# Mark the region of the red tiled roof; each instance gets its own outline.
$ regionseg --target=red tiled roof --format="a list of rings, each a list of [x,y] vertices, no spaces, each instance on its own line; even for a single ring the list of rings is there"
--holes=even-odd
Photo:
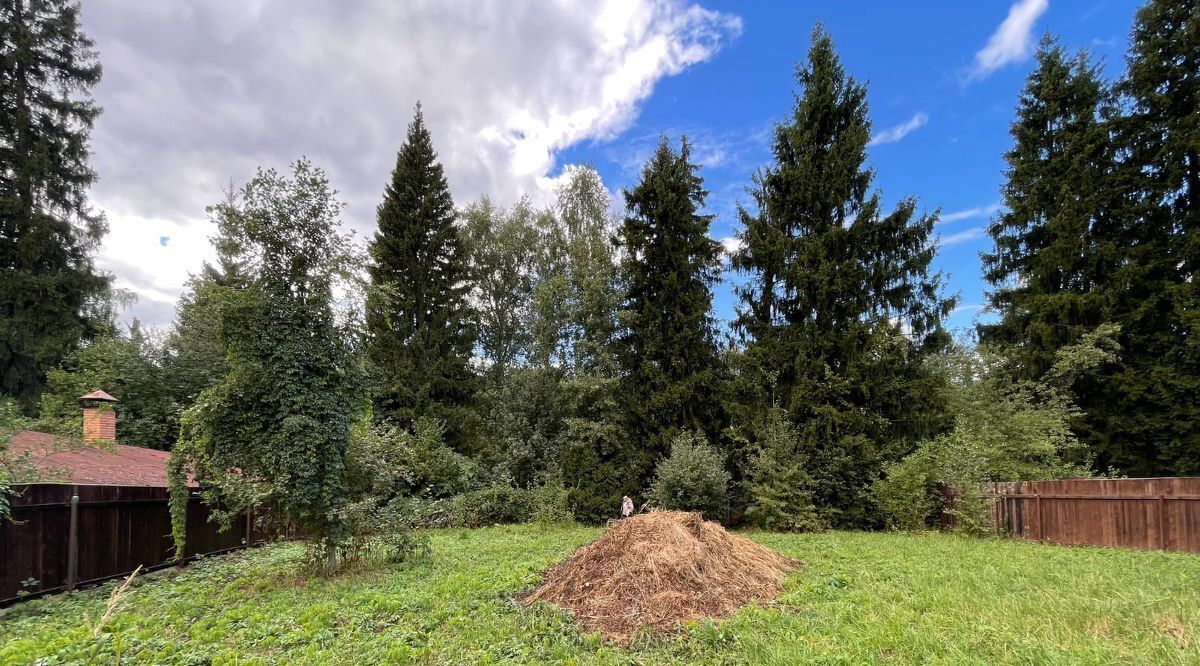
[[[31,452],[31,463],[46,475],[45,482],[77,483],[82,484],[167,487],[166,464],[170,454],[168,452],[124,445],[98,447],[81,445],[78,441],[33,431],[23,431],[13,436],[10,449],[19,454]]]

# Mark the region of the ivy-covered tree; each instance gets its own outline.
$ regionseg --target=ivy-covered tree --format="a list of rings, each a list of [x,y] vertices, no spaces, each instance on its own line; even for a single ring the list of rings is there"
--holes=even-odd
[[[631,459],[642,463],[628,472],[645,482],[657,458],[670,454],[670,442],[682,432],[698,430],[715,438],[722,428],[723,416],[718,394],[720,368],[712,306],[712,289],[718,279],[721,245],[707,234],[713,216],[702,213],[706,194],[697,166],[691,160],[691,143],[684,137],[676,152],[663,137],[636,185],[625,193],[627,213],[617,239],[623,251],[621,273],[625,289],[619,359],[623,368],[621,394],[630,425]]]
[[[418,105],[377,213],[378,229],[370,246],[371,287],[367,298],[368,358],[376,374],[375,416],[393,420],[407,428],[420,416],[439,418],[447,424],[447,443],[460,452],[470,451],[471,408],[477,388],[477,378],[470,365],[476,335],[468,302],[470,270],[467,252],[455,223],[456,215],[450,191]]]
[[[906,454],[914,442],[945,422],[936,388],[940,380],[927,369],[923,359],[943,348],[949,339],[941,324],[955,302],[941,295],[941,276],[930,269],[935,249],[930,237],[936,216],[917,214],[915,200],[903,199],[892,212],[884,212],[879,193],[871,191],[872,171],[863,165],[870,134],[865,88],[844,72],[827,32],[817,27],[807,59],[796,71],[800,90],[790,119],[776,127],[772,147],[774,164],[760,171],[752,191],[757,211],[741,210],[740,250],[733,256],[732,267],[747,274],[747,282],[737,290],[741,301],[736,327],[745,337],[749,376],[742,379],[743,395],[758,407],[781,406],[800,428],[801,448],[811,464],[814,500],[825,523],[837,526],[866,526],[878,522],[868,491],[886,463]]]
[[[344,455],[355,412],[359,407],[356,365],[345,340],[340,339],[333,307],[335,283],[348,271],[349,239],[340,233],[340,205],[323,172],[304,159],[295,163],[290,178],[270,169],[262,170],[229,201],[208,209],[219,231],[215,241],[220,255],[234,258],[247,271],[243,282],[219,290],[218,336],[230,370],[217,384],[203,391],[184,417],[179,440],[171,458],[172,509],[177,547],[183,552],[182,514],[186,511],[185,471],[190,466],[211,499],[233,514],[251,504],[271,511],[270,518],[299,524],[331,557],[345,533],[335,511],[344,494]]]
[[[46,382],[46,374],[84,339],[111,329],[108,307],[110,278],[96,269],[92,256],[106,230],[104,218],[91,209],[86,195],[97,174],[89,167],[89,133],[101,109],[92,101],[90,91],[100,81],[101,69],[92,41],[81,31],[78,3],[67,0],[3,0],[0,4],[0,394],[15,397],[30,409]]]

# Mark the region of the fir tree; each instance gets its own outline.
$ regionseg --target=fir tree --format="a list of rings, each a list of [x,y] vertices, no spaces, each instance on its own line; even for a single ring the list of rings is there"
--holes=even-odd
[[[91,258],[107,228],[102,217],[92,212],[86,196],[96,176],[88,164],[90,130],[101,109],[91,101],[90,92],[102,75],[92,41],[79,29],[79,4],[65,0],[4,0],[0,2],[0,394],[14,396],[30,407],[45,383],[47,370],[57,365],[82,339],[112,329],[107,314],[110,279],[97,271]]]
[[[775,164],[759,172],[752,192],[758,211],[741,211],[740,249],[732,259],[733,268],[748,273],[748,280],[738,291],[741,301],[737,326],[747,342],[747,363],[755,370],[743,395],[762,407],[778,404],[800,428],[801,449],[810,461],[814,499],[826,523],[840,526],[873,524],[877,519],[868,495],[868,486],[880,475],[883,464],[906,454],[916,440],[942,425],[944,418],[935,387],[939,380],[928,371],[922,359],[944,347],[948,338],[941,325],[955,301],[941,296],[941,277],[929,268],[935,249],[930,240],[935,216],[916,214],[916,201],[906,198],[890,213],[883,212],[879,194],[871,191],[872,172],[863,165],[870,135],[865,88],[843,72],[828,33],[816,28],[807,61],[796,70],[800,88],[791,119],[775,128],[772,150]]]
[[[627,214],[617,239],[624,252],[622,271],[626,289],[620,359],[624,370],[622,392],[631,424],[631,472],[647,475],[656,458],[668,454],[671,440],[684,431],[699,430],[715,438],[723,425],[717,391],[719,364],[714,323],[711,312],[712,288],[718,279],[720,245],[707,234],[713,216],[701,213],[707,193],[691,157],[691,145],[684,136],[677,153],[663,137],[635,187],[625,192]]]
[[[1192,0],[1173,1],[1151,0],[1136,14],[1125,78],[1117,84],[1128,112],[1116,122],[1115,134],[1123,158],[1114,190],[1135,193],[1120,245],[1127,250],[1111,279],[1111,321],[1121,326],[1120,366],[1094,384],[1081,387],[1078,403],[1088,413],[1081,436],[1097,454],[1097,466],[1112,466],[1130,475],[1200,474],[1200,279],[1200,116],[1200,4]]]
[[[1028,77],[1011,130],[1015,144],[1005,157],[1009,166],[1004,191],[1005,210],[987,227],[996,249],[983,255],[984,278],[996,288],[989,294],[990,307],[1001,315],[998,322],[980,326],[980,341],[1014,345],[1013,356],[1027,379],[1039,378],[1053,362],[1056,351],[1102,322],[1105,315],[1104,293],[1096,287],[1118,266],[1119,249],[1112,182],[1114,154],[1104,116],[1111,111],[1107,90],[1084,52],[1072,58],[1048,36],[1037,53],[1038,68]]]
[[[446,422],[448,443],[462,452],[469,447],[468,422],[478,380],[469,365],[474,343],[474,332],[467,300],[470,272],[467,255],[455,224],[456,215],[449,188],[418,105],[377,214],[378,228],[370,247],[372,287],[367,299],[368,357],[377,375],[375,416],[392,419],[405,428],[421,416],[440,418]]]

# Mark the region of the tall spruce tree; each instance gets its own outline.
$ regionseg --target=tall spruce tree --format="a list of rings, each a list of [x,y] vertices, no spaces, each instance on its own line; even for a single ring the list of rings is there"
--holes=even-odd
[[[456,215],[449,188],[418,105],[377,213],[378,229],[371,244],[371,289],[367,299],[368,357],[378,377],[374,402],[376,417],[393,419],[405,427],[422,416],[444,419],[447,426],[447,443],[464,452],[471,447],[469,426],[477,379],[469,364],[475,339],[468,299],[470,270],[467,254],[455,223]]]
[[[741,212],[740,249],[733,257],[732,267],[749,275],[745,284],[737,289],[741,302],[736,327],[746,338],[746,354],[754,385],[745,395],[761,409],[777,403],[799,427],[800,447],[812,466],[813,496],[824,522],[841,526],[866,526],[879,522],[867,489],[880,476],[883,464],[907,454],[914,442],[944,424],[944,411],[935,390],[940,380],[930,372],[924,358],[942,349],[949,339],[941,324],[955,302],[941,295],[942,278],[929,267],[935,251],[930,238],[936,216],[916,214],[916,201],[906,198],[890,213],[883,212],[879,194],[871,191],[873,173],[863,165],[870,134],[865,88],[844,72],[828,32],[815,28],[807,61],[797,68],[798,96],[790,119],[776,127],[772,148],[775,164],[760,171],[751,192],[758,210]]]
[[[1112,112],[1108,91],[1084,52],[1071,57],[1052,38],[1045,37],[1037,53],[1038,68],[1029,76],[1012,125],[1013,147],[1005,156],[1008,166],[1004,195],[1005,210],[987,227],[996,249],[983,255],[984,278],[995,287],[988,295],[990,307],[1001,315],[998,322],[979,326],[980,340],[1014,346],[1013,355],[1025,380],[1037,378],[1052,366],[1057,349],[1073,342],[1106,318],[1105,291],[1097,287],[1119,266],[1119,212],[1113,187],[1114,147],[1105,118]]]
[[[1140,261],[1129,266],[1128,225],[1131,198],[1119,181],[1117,145],[1112,139],[1115,105],[1107,87],[1084,51],[1070,57],[1052,37],[1044,38],[1037,53],[1037,68],[1029,75],[1012,124],[1013,147],[1004,156],[1009,165],[1003,190],[1006,209],[987,227],[995,249],[983,255],[984,277],[994,288],[988,295],[990,307],[1000,315],[998,322],[978,326],[981,341],[1006,346],[1018,380],[1037,380],[1050,369],[1060,348],[1073,344],[1106,320],[1127,324],[1129,279],[1139,283]],[[1083,380],[1076,390],[1081,405],[1091,414],[1076,421],[1076,428],[1091,433],[1090,444],[1101,449],[1112,417],[1130,406],[1098,405],[1100,387],[1112,380],[1112,368],[1106,368],[1094,379]],[[1155,254],[1163,248],[1155,243]]]
[[[47,370],[57,365],[81,340],[111,326],[106,316],[110,278],[96,270],[91,257],[107,229],[102,217],[91,210],[86,195],[96,176],[89,166],[88,136],[100,109],[91,99],[90,91],[100,80],[101,68],[91,41],[80,29],[78,3],[67,0],[1,0],[0,5],[0,394],[13,396],[29,407],[45,384]]]
[[[1113,466],[1131,475],[1200,474],[1200,134],[1200,2],[1151,0],[1136,14],[1125,76],[1117,86],[1127,113],[1116,122],[1116,135],[1123,159],[1115,189],[1134,193],[1133,214],[1128,217],[1122,245],[1126,250],[1120,270],[1113,273],[1112,320],[1122,327],[1120,367],[1091,386],[1086,386],[1078,401],[1087,414],[1082,438],[1095,450],[1099,467]]]
[[[627,213],[617,239],[623,251],[622,274],[626,289],[619,357],[624,370],[621,395],[630,419],[629,471],[644,481],[657,459],[669,453],[671,439],[688,430],[702,430],[714,438],[721,430],[723,421],[718,391],[720,367],[712,307],[712,288],[719,278],[720,244],[707,235],[713,215],[702,214],[706,195],[697,165],[691,161],[691,145],[685,136],[677,153],[663,137],[636,185],[625,193]]]

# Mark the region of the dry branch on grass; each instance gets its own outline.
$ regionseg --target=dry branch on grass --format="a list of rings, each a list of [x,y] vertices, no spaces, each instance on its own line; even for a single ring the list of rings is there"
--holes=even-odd
[[[543,583],[523,600],[528,604],[544,600],[570,610],[586,626],[620,642],[628,642],[639,627],[646,625],[662,631],[674,631],[684,621],[705,617],[724,618],[753,599],[765,600],[776,596],[787,573],[800,563],[739,536],[730,535],[718,523],[704,521],[699,514],[670,511],[656,511],[613,522],[602,536],[547,572]]]

